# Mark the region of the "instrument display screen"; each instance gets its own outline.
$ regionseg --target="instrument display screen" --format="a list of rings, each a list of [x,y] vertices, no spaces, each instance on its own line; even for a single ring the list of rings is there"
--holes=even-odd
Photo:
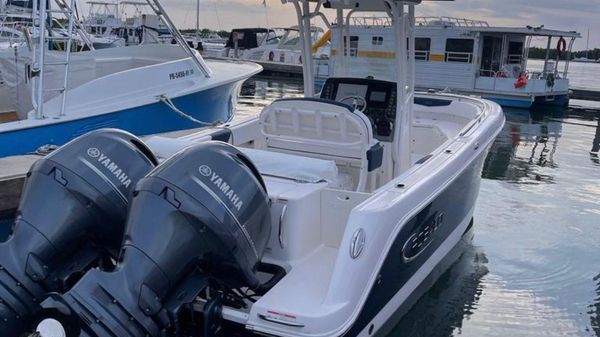
[[[350,96],[354,96],[367,97],[368,85],[358,84],[340,83],[338,86],[335,100],[340,100]]]
[[[333,77],[328,79],[323,86],[320,97],[322,99],[340,101],[351,109],[353,104],[362,104],[366,103],[366,106],[355,107],[362,109],[362,112],[371,122],[373,133],[378,140],[386,142],[391,142],[393,138],[394,127],[396,115],[396,83],[387,81],[383,81],[370,78],[337,78]],[[364,103],[360,100],[344,99],[355,96],[364,98]]]
[[[377,102],[379,103],[386,102],[387,100],[387,92],[381,91],[372,91],[370,94],[369,100],[373,102]]]

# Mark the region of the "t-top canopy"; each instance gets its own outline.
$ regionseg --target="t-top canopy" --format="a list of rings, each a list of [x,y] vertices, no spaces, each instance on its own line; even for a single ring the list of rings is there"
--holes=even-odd
[[[340,9],[354,9],[364,11],[385,11],[389,8],[387,5],[385,0],[280,0],[284,3],[295,2],[301,3],[306,2],[312,2],[314,3],[321,2],[325,8]],[[398,2],[402,2],[410,4],[419,4],[423,1],[455,1],[453,0],[392,0]]]

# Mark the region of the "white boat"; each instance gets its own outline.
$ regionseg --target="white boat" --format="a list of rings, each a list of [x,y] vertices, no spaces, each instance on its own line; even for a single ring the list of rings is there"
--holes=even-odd
[[[12,48],[20,45],[26,43],[28,38],[33,34],[31,20],[31,5],[32,1],[28,1],[21,5],[27,7],[18,7],[14,5],[6,6],[0,10],[0,49]],[[86,44],[88,40],[95,48],[105,48],[123,45],[118,37],[89,35],[82,39],[77,35],[72,37],[73,49],[80,50],[88,49]],[[62,25],[60,21],[55,18],[51,18],[46,31],[49,38],[54,37],[51,48],[60,49],[64,49],[65,42],[68,34],[68,29]]]
[[[33,45],[24,44],[19,48],[0,50],[0,66],[3,85],[0,89],[3,100],[0,104],[0,144],[19,144],[19,146],[0,146],[0,157],[32,152],[44,145],[60,145],[83,133],[102,127],[116,127],[126,129],[137,134],[149,134],[190,128],[228,121],[234,113],[235,103],[242,82],[261,70],[260,66],[248,63],[227,63],[216,61],[205,62],[199,54],[189,48],[176,30],[175,35],[180,45],[165,45],[155,44],[87,51],[75,53],[46,49],[48,39],[41,28],[38,29],[40,33],[32,39]],[[162,20],[170,20],[164,14]]]
[[[304,64],[305,97],[276,100],[257,116],[219,128],[209,128],[176,140],[160,137],[151,138],[146,144],[165,162],[137,185],[138,196],[131,203],[123,259],[114,271],[90,270],[68,293],[53,296],[42,305],[47,309],[57,308],[91,336],[159,336],[166,327],[179,331],[203,331],[203,336],[212,336],[220,325],[232,325],[260,335],[293,337],[362,336],[383,335],[397,317],[443,272],[440,268],[473,224],[473,216],[480,185],[482,167],[490,146],[504,125],[504,114],[497,104],[482,99],[446,94],[414,94],[414,43],[414,7],[422,1],[362,0],[283,0],[297,9],[305,59],[311,58],[310,20],[330,8],[344,25],[365,10],[390,14],[396,39],[394,79],[369,78],[342,66],[327,82],[319,98],[314,96],[314,70],[311,63]],[[176,320],[184,303],[191,303],[192,317],[203,317],[202,323],[186,327],[184,321]],[[43,335],[69,321],[43,320],[38,331]],[[237,255],[238,261],[210,258]],[[337,30],[339,43],[348,30]],[[210,274],[222,267],[227,273]],[[208,213],[215,214],[215,220],[208,220]],[[210,140],[228,141],[233,146]],[[350,56],[338,60],[349,63]]]
[[[590,35],[590,31],[589,27],[587,32],[586,49],[586,55],[583,57],[579,57],[575,58],[572,60],[573,62],[584,63],[596,63],[600,62],[600,58],[599,60],[589,58],[589,52],[590,48],[589,47]]]
[[[457,93],[474,94],[493,100],[504,106],[523,108],[530,108],[533,104],[568,105],[569,81],[567,77],[572,46],[575,39],[580,37],[580,33],[530,27],[517,28],[509,27],[492,27],[487,22],[445,17],[422,17],[416,19],[416,88],[451,91]],[[355,17],[350,27],[351,35],[349,45],[333,49],[330,63],[335,67],[342,66],[336,60],[344,49],[351,56],[345,65],[362,73],[366,67],[367,74],[383,78],[394,73],[395,64],[392,55],[395,45],[393,29],[388,17]],[[543,38],[547,40],[547,51],[556,46],[567,61],[553,60],[547,54],[542,72],[529,71],[527,67],[530,46],[533,38]],[[338,45],[337,35],[333,34],[333,46]]]
[[[217,48],[212,48],[204,50],[203,54],[205,57],[216,58],[232,58],[237,59],[244,58],[246,51],[253,50],[257,48],[272,48],[278,44],[281,36],[275,29],[259,28],[237,28],[232,30],[229,37],[226,40],[224,46]]]
[[[303,61],[299,28],[295,26],[287,28],[275,28],[271,29],[261,28],[242,28],[233,30],[224,48],[216,51],[212,48],[205,49],[204,55],[221,59],[231,58],[244,60],[258,63],[267,71],[301,75]],[[326,32],[320,27],[312,26],[310,39],[313,53],[312,58],[318,77],[326,76],[329,72],[329,59],[330,49],[329,40],[330,32]]]
[[[583,63],[598,63],[598,60],[590,59],[586,57],[578,57],[573,59],[572,62]]]
[[[149,9],[147,2],[133,1],[88,1],[89,9],[88,16],[82,21],[88,33],[94,38],[94,47],[98,49],[129,45],[135,45],[145,43],[156,43],[160,42],[159,34],[168,33],[168,29],[162,23],[157,15],[148,13]]]

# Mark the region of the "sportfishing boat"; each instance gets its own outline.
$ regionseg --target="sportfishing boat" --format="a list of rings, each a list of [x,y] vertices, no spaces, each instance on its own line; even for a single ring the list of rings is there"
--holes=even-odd
[[[99,41],[94,41],[94,48],[99,49],[127,45],[135,45],[145,43],[156,43],[160,42],[159,35],[163,33],[169,33],[168,29],[162,24],[158,16],[153,14],[148,13],[149,9],[147,2],[133,1],[88,1],[89,11],[88,16],[83,20],[83,24],[89,34]]]
[[[153,7],[163,22],[167,23],[179,45],[164,45],[158,44],[96,50],[92,46],[89,51],[71,53],[72,36],[76,35],[74,24],[69,24],[67,38],[61,40],[68,46],[62,50],[48,50],[47,45],[57,37],[47,37],[44,24],[33,30],[40,33],[33,37],[31,45],[25,44],[17,49],[6,49],[0,60],[0,66],[3,85],[0,89],[2,98],[11,97],[0,102],[0,144],[0,157],[32,152],[44,145],[61,145],[79,135],[100,127],[119,127],[141,135],[198,127],[227,121],[232,117],[238,92],[243,81],[261,70],[260,66],[244,62],[228,63],[216,61],[205,62],[199,54],[189,48],[166,14],[158,1],[152,1]],[[41,19],[34,18],[33,22],[47,22],[44,15]],[[74,12],[63,6],[67,16]],[[43,7],[37,14],[46,15],[46,11]],[[6,144],[20,144],[10,147]],[[76,20],[71,16],[71,22]]]
[[[497,102],[505,107],[530,108],[533,104],[558,105],[563,106],[568,104],[569,90],[568,72],[573,41],[581,35],[573,31],[561,31],[529,26],[521,28],[503,27],[494,27],[483,21],[443,17],[421,17],[416,19],[416,38],[415,42],[416,54],[416,87],[425,90],[443,90],[456,93],[475,94]],[[355,17],[350,27],[350,44],[332,50],[330,71],[334,72],[333,68],[342,66],[338,60],[342,50],[350,56],[344,65],[355,71],[382,78],[390,78],[395,66],[393,54],[395,46],[393,27],[388,17]],[[532,39],[545,39],[546,53],[543,71],[529,71],[527,66]],[[559,51],[556,59],[550,59],[550,48],[555,48]],[[332,45],[339,45],[336,34],[332,34]],[[334,30],[341,28],[335,25]]]
[[[33,1],[29,0],[25,1],[3,0],[0,3],[0,49],[13,48],[28,42],[28,40],[33,33],[32,28],[32,9]],[[62,25],[61,21],[49,15],[46,24],[46,34],[52,38],[48,47],[50,49],[64,49],[65,43],[68,37],[68,29]],[[104,48],[119,45],[114,38],[91,35],[81,39],[78,33],[77,35],[71,37],[72,43],[72,48],[78,50],[85,48],[88,40],[93,46],[99,48]],[[63,5],[69,6],[64,0],[55,0],[54,2],[57,8],[48,9],[57,13],[63,12],[61,9]],[[48,1],[48,7],[52,2]],[[78,20],[76,26],[80,25]]]
[[[49,337],[67,331],[66,336],[168,336],[183,332],[191,336],[215,336],[221,328],[236,327],[263,336],[382,336],[404,310],[444,272],[438,268],[471,227],[485,157],[505,122],[501,106],[483,99],[440,93],[414,94],[415,49],[415,7],[422,1],[368,0],[282,0],[297,10],[304,59],[312,56],[310,34],[311,20],[327,10],[334,11],[340,25],[349,25],[354,15],[374,11],[389,15],[396,42],[394,80],[350,74],[350,67],[339,67],[340,72],[329,79],[319,97],[314,96],[312,63],[304,63],[305,97],[276,100],[256,117],[201,131],[179,139],[152,137],[146,144],[162,163],[138,182],[132,195],[121,253],[115,268],[90,270],[68,291],[48,297],[41,305],[47,311],[37,316],[39,335]],[[76,152],[83,163],[79,176],[93,184],[115,180],[114,188],[133,188],[108,168],[118,166],[119,158],[138,158],[90,137],[113,139],[97,133],[57,151],[48,161],[58,163]],[[348,30],[338,29],[338,51]],[[339,61],[349,62],[349,53]],[[63,240],[59,244],[73,246]]]

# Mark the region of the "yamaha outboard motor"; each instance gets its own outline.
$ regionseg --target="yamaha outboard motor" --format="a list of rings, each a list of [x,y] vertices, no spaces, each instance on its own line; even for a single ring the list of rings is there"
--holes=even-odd
[[[53,327],[54,335],[108,337],[149,337],[177,335],[179,314],[182,306],[190,303],[210,284],[209,289],[218,288],[229,289],[241,287],[259,288],[260,284],[256,272],[271,230],[268,195],[263,181],[254,166],[246,156],[230,145],[218,142],[210,142],[188,148],[163,163],[137,184],[130,207],[121,257],[114,271],[91,270],[67,293],[50,297],[43,303],[49,318],[41,322],[37,332]],[[207,305],[206,311],[219,314],[218,296],[214,296]]]
[[[117,257],[122,241],[127,212],[128,198],[136,182],[155,167],[156,160],[148,149],[134,136],[126,132],[105,128],[75,139],[33,165],[27,175],[12,234],[6,242],[0,244],[0,336],[16,337],[29,328],[33,316],[41,309],[40,303],[48,292],[64,292],[91,267],[102,266],[103,262]]]

